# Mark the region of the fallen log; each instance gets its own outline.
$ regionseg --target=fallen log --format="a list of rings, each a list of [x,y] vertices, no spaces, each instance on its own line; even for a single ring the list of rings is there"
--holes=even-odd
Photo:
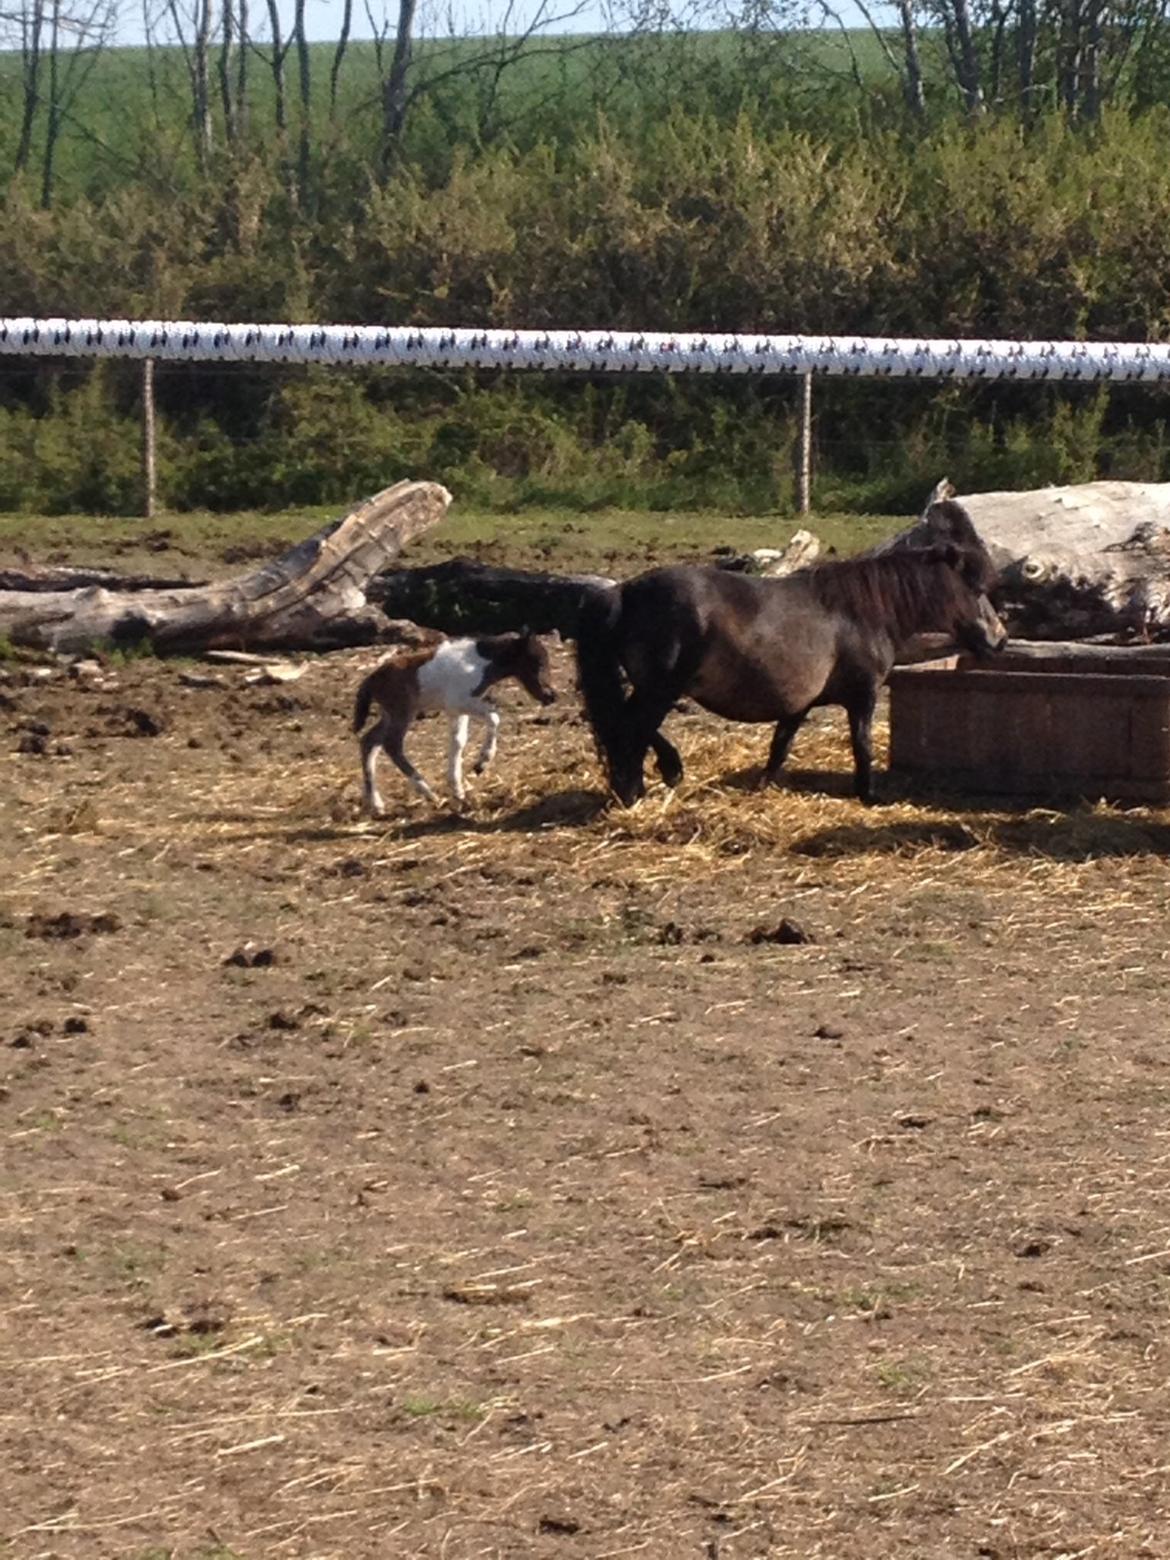
[[[0,634],[16,645],[74,654],[104,645],[123,647],[147,642],[160,654],[210,649],[329,649],[374,642],[385,635],[391,625],[367,595],[372,581],[406,544],[442,520],[451,498],[445,487],[429,482],[402,482],[358,504],[338,521],[247,575],[196,586],[144,590],[109,589],[96,585],[74,590],[24,591],[0,590]]]
[[[531,630],[538,633],[559,632],[564,638],[574,638],[581,600],[587,589],[610,586],[615,582],[602,576],[583,574],[561,575],[503,568],[460,557],[436,565],[389,571],[372,582],[367,595],[390,617],[409,619],[417,624],[453,634]]]
[[[188,578],[122,574],[115,571],[71,565],[27,565],[23,567],[0,567],[0,592],[35,592],[42,593],[78,590],[95,586],[119,591],[134,592],[150,589],[167,590],[190,588],[207,582]]]
[[[436,565],[388,571],[371,584],[368,594],[389,615],[452,634],[531,630],[540,633],[557,632],[565,639],[574,639],[583,595],[589,590],[610,587],[616,582],[608,577],[584,573],[563,574],[503,568],[460,557]],[[820,541],[808,531],[798,531],[784,549],[762,549],[749,555],[728,557],[716,566],[777,577],[809,564],[819,555]]]

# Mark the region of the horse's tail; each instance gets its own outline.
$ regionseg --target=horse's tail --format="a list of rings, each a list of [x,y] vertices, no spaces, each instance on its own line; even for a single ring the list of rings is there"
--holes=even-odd
[[[367,675],[358,688],[355,699],[352,728],[355,734],[360,732],[368,719],[373,698],[373,688],[378,668]]]
[[[586,712],[602,764],[608,778],[612,781],[615,765],[620,762],[625,733],[622,715],[625,695],[616,643],[616,632],[622,610],[621,587],[591,588],[583,598],[577,626],[576,655],[578,678]]]

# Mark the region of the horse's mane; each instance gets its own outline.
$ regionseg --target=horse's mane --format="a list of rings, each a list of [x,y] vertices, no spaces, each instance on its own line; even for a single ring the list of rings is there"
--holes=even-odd
[[[868,628],[908,633],[928,625],[941,627],[970,606],[973,593],[992,588],[993,572],[987,558],[949,546],[902,550],[878,556],[825,562],[800,572],[819,603],[827,609],[845,612]]]

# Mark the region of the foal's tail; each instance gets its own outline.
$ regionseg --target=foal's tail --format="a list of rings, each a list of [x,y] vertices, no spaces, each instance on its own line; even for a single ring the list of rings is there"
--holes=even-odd
[[[360,685],[356,693],[352,728],[355,734],[361,731],[368,718],[373,698],[373,686],[379,668],[376,669],[367,675]]]
[[[625,697],[616,642],[616,632],[622,610],[620,586],[589,590],[582,601],[577,630],[576,655],[579,684],[599,755],[608,778],[612,783],[615,765],[620,762],[625,733],[622,715]]]

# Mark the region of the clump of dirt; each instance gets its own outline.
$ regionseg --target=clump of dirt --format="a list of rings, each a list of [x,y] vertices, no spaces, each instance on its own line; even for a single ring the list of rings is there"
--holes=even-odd
[[[27,938],[38,938],[50,940],[68,940],[90,935],[116,933],[122,928],[122,921],[116,913],[106,911],[91,913],[64,910],[55,913],[35,912],[27,917],[25,934]]]

